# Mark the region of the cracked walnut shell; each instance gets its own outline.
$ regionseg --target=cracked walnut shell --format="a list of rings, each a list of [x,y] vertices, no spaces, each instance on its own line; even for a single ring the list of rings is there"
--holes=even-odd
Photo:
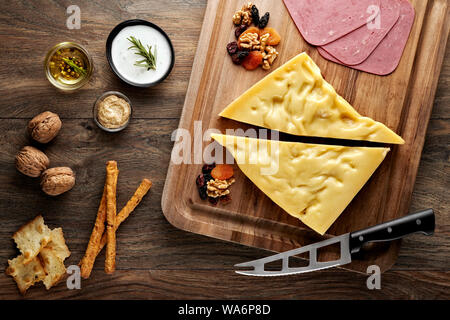
[[[39,177],[43,171],[47,169],[50,163],[49,158],[41,151],[31,146],[26,146],[15,156],[15,165],[18,171],[30,177]]]
[[[47,143],[57,136],[61,128],[62,123],[58,115],[52,112],[46,111],[34,117],[29,123],[27,129],[32,138],[38,142],[43,143]]]
[[[56,196],[68,191],[74,187],[75,183],[75,175],[71,168],[65,167],[56,167],[48,169],[42,173],[41,182],[41,187],[43,191],[47,194],[52,196]]]

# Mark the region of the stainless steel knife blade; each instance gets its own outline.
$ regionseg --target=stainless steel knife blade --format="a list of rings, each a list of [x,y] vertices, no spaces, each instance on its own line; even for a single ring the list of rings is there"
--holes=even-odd
[[[236,272],[240,274],[254,276],[275,276],[290,275],[320,270],[347,264],[352,261],[351,255],[359,252],[364,244],[372,242],[389,241],[399,239],[413,233],[421,233],[430,236],[434,233],[435,225],[435,218],[433,209],[427,209],[416,213],[361,230],[332,238],[313,244],[274,255],[261,259],[235,265],[235,267],[253,267],[253,270],[241,270]],[[317,259],[317,249],[331,245],[336,243],[340,243],[340,259],[333,261],[319,262]],[[309,265],[305,267],[301,267],[293,268],[289,267],[289,258],[305,252],[309,252]],[[278,260],[282,260],[282,269],[275,271],[265,270],[265,265]]]
[[[290,275],[320,270],[347,264],[351,262],[351,255],[349,243],[350,239],[350,233],[348,233],[343,235],[325,240],[320,242],[295,249],[260,259],[235,265],[235,267],[253,267],[253,270],[241,270],[235,271],[235,273],[252,276],[275,276]],[[317,250],[320,248],[331,245],[336,243],[340,243],[340,259],[332,261],[321,262],[317,261]],[[301,267],[293,268],[289,267],[289,258],[291,257],[305,252],[309,252],[309,265],[305,267]],[[264,268],[266,264],[273,262],[278,260],[282,260],[282,266],[281,270],[271,271]]]

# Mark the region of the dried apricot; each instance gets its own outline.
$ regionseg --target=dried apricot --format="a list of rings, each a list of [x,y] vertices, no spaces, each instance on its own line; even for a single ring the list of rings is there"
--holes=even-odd
[[[270,35],[268,40],[267,45],[274,46],[278,45],[280,43],[281,39],[281,37],[279,33],[274,29],[270,27],[267,27],[260,31],[260,34],[261,36],[268,33]]]
[[[233,167],[229,165],[225,164],[219,164],[211,171],[211,175],[214,179],[225,180],[230,179],[234,174]]]
[[[242,65],[245,69],[249,70],[253,70],[257,68],[262,64],[263,60],[263,56],[261,52],[259,51],[251,51],[247,57],[243,60]]]

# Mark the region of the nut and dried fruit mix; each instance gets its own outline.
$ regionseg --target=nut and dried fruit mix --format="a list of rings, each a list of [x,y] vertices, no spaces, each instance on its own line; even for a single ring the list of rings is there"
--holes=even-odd
[[[230,187],[235,181],[233,167],[227,164],[205,164],[202,168],[202,173],[196,178],[196,183],[200,198],[204,200],[208,199],[211,204],[215,205],[220,202],[227,205],[231,200]]]
[[[260,16],[259,9],[251,1],[242,6],[242,8],[235,13],[232,18],[233,23],[236,27],[235,32],[236,41],[228,43],[226,48],[233,62],[238,65],[242,65],[247,70],[255,70],[260,66],[265,70],[269,70],[280,53],[274,48],[281,42],[281,37],[275,29],[267,27],[270,17],[270,13],[266,12],[263,16]]]

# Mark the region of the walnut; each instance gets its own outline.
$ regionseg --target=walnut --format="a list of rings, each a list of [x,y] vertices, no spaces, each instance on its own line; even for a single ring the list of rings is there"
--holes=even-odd
[[[61,128],[62,124],[60,119],[58,115],[52,112],[46,111],[36,116],[29,122],[28,127],[28,131],[32,138],[38,142],[43,143],[47,143],[51,141],[59,132]]]
[[[234,14],[232,19],[234,24],[238,26],[239,25],[245,25],[250,26],[252,23],[252,18],[251,9],[253,5],[251,2],[246,3],[248,4],[244,4],[242,8]]]
[[[242,16],[241,11],[239,11],[234,14],[232,19],[234,24],[236,25],[240,25],[242,20]]]
[[[271,66],[269,62],[267,61],[269,60],[263,60],[262,68],[265,70],[270,70]]]
[[[260,45],[259,36],[257,33],[244,33],[239,39],[240,47],[245,49],[254,50],[258,50]]]
[[[263,52],[263,64],[262,68],[265,70],[269,70],[272,65],[274,61],[278,56],[279,54],[274,47],[270,46],[268,46],[265,48],[265,52]]]
[[[230,192],[229,188],[235,181],[234,177],[230,179],[226,180],[221,180],[217,179],[208,181],[207,186],[207,195],[212,198],[216,198],[224,196],[229,194]]]
[[[247,2],[247,4],[244,4],[241,9],[243,11],[251,11],[251,9],[253,5],[253,3],[251,2]]]
[[[75,175],[71,169],[67,167],[57,167],[48,169],[42,173],[41,182],[41,187],[43,191],[47,194],[52,196],[56,196],[68,191],[74,187],[75,183]]]
[[[15,156],[15,164],[18,171],[30,177],[39,177],[43,171],[47,169],[50,162],[48,157],[41,151],[31,146],[26,146]]]
[[[242,17],[241,24],[249,26],[252,24],[252,17],[250,12],[243,12],[241,16]]]
[[[270,34],[268,33],[265,34],[260,37],[260,45],[258,49],[259,50],[263,52],[265,52],[266,46],[267,46],[267,42],[270,36]]]

